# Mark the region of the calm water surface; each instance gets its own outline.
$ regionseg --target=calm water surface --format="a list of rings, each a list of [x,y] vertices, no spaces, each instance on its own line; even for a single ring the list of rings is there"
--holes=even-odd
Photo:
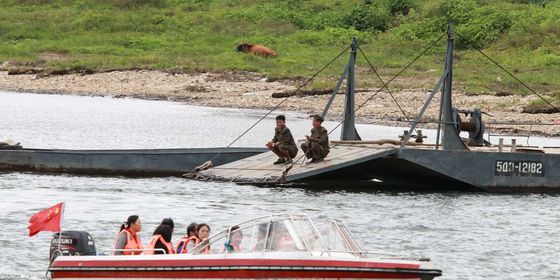
[[[0,255],[0,279],[42,279],[47,265],[50,233],[42,233],[32,238],[27,237],[27,220],[33,213],[62,201],[67,205],[63,223],[63,229],[86,230],[94,236],[98,249],[109,248],[119,225],[130,214],[139,214],[145,225],[140,237],[146,242],[158,222],[165,217],[173,217],[178,232],[183,232],[189,222],[208,222],[216,232],[233,223],[272,212],[303,212],[320,219],[330,216],[341,218],[352,228],[364,248],[430,256],[435,266],[444,270],[443,279],[560,279],[560,245],[558,241],[560,218],[560,196],[527,194],[521,195],[492,195],[480,193],[382,193],[373,191],[309,190],[298,188],[265,188],[222,183],[190,181],[179,178],[138,179],[115,177],[92,177],[68,175],[44,175],[29,173],[0,173],[0,244],[4,253]],[[19,94],[0,92],[0,138],[10,138],[27,147],[52,148],[155,148],[225,146],[264,113],[259,110],[243,110],[206,108],[166,102],[51,95]],[[261,146],[272,134],[273,118],[266,120],[240,141],[236,146]],[[364,137],[392,138],[403,129],[364,125],[357,128]],[[299,114],[287,114],[291,130],[297,137],[308,133],[310,120]],[[536,144],[547,145],[557,143],[558,139],[536,139]],[[328,129],[334,127],[336,122],[325,123]]]

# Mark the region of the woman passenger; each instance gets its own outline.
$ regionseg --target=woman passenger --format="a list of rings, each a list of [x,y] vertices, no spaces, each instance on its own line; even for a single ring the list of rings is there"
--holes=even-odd
[[[239,226],[234,226],[230,228],[227,239],[220,251],[222,253],[226,252],[227,251],[229,253],[240,252],[240,245],[242,241],[243,237],[243,235],[241,231]]]
[[[159,225],[154,232],[152,238],[146,248],[145,255],[158,254],[174,254],[175,252],[174,248],[171,242],[172,234],[172,228],[167,225]],[[161,249],[163,250],[156,250]]]
[[[176,250],[177,254],[183,254],[188,252],[201,242],[197,235],[197,224],[195,223],[191,223],[187,228],[187,235],[180,238],[178,242]]]
[[[142,228],[142,224],[140,219],[138,215],[132,215],[128,217],[127,221],[122,224],[119,232],[113,245],[114,251],[113,255],[137,255],[142,253],[143,246],[141,241],[138,235]]]
[[[201,246],[201,250],[197,252],[200,254],[209,254],[210,252],[209,235],[210,237],[210,227],[206,224],[202,223],[197,225],[197,235],[201,243],[205,244]]]

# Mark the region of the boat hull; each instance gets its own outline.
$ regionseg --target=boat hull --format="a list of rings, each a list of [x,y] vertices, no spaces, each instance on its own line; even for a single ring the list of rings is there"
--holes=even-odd
[[[556,193],[560,192],[560,154],[556,153],[545,154],[537,153],[506,152],[466,151],[456,151],[404,148],[395,154],[339,169],[328,173],[306,179],[305,183],[326,185],[325,181],[336,186],[337,182],[352,180],[356,182],[363,182],[363,187],[375,187],[380,189],[426,191],[468,191],[509,192]],[[355,182],[356,188],[361,185]]]
[[[0,150],[0,170],[9,171],[22,171],[68,173],[96,175],[149,176],[180,176],[187,171],[192,169],[211,159],[215,165],[225,164],[264,152],[267,148],[230,148],[226,150],[222,148],[192,148],[190,149],[138,149],[116,150],[77,150],[41,149]],[[217,153],[221,155],[214,158]]]
[[[442,275],[440,270],[422,268],[419,263],[414,263],[383,261],[356,261],[307,259],[215,259],[205,259],[201,260],[187,259],[151,258],[140,260],[119,260],[114,258],[106,261],[79,260],[65,260],[65,256],[56,259],[50,269],[52,279],[416,279],[427,280]]]

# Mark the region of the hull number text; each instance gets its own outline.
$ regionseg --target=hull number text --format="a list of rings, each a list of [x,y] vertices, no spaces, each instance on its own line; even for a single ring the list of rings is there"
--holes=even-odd
[[[530,161],[522,161],[500,160],[496,160],[495,169],[495,176],[536,176],[540,177],[544,176],[544,167],[542,162]]]

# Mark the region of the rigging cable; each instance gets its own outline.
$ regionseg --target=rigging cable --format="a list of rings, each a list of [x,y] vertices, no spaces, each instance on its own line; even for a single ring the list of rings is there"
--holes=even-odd
[[[426,48],[420,53],[394,76],[371,96],[358,106],[352,113],[347,116],[332,129],[326,134],[329,135],[339,127],[343,124],[346,119],[354,115],[359,110],[362,108],[387,86],[390,84],[405,71],[413,64],[424,55],[438,43],[447,33],[443,33],[439,38],[435,40]],[[306,155],[304,154],[294,161],[294,163],[298,161]],[[293,164],[288,167],[284,173],[287,173],[291,168]],[[314,143],[310,148],[310,151],[314,146],[318,143]],[[304,163],[302,160],[302,165]]]
[[[402,108],[399,103],[394,96],[379,74],[376,70],[363,51],[359,46],[358,49],[369,65],[370,67],[376,75],[379,80],[387,91],[397,106],[405,118],[406,121],[410,123],[411,127],[413,125],[406,113]],[[416,134],[418,132],[415,127]]]
[[[493,59],[483,52],[480,48],[476,47],[473,43],[455,31],[454,33],[460,38],[465,41],[468,45],[476,50],[493,63],[498,67],[508,74],[510,76],[520,83],[526,88],[541,99],[542,100],[556,110],[560,110],[559,108],[555,106],[541,95],[534,90],[518,78],[512,73],[506,69]]]

